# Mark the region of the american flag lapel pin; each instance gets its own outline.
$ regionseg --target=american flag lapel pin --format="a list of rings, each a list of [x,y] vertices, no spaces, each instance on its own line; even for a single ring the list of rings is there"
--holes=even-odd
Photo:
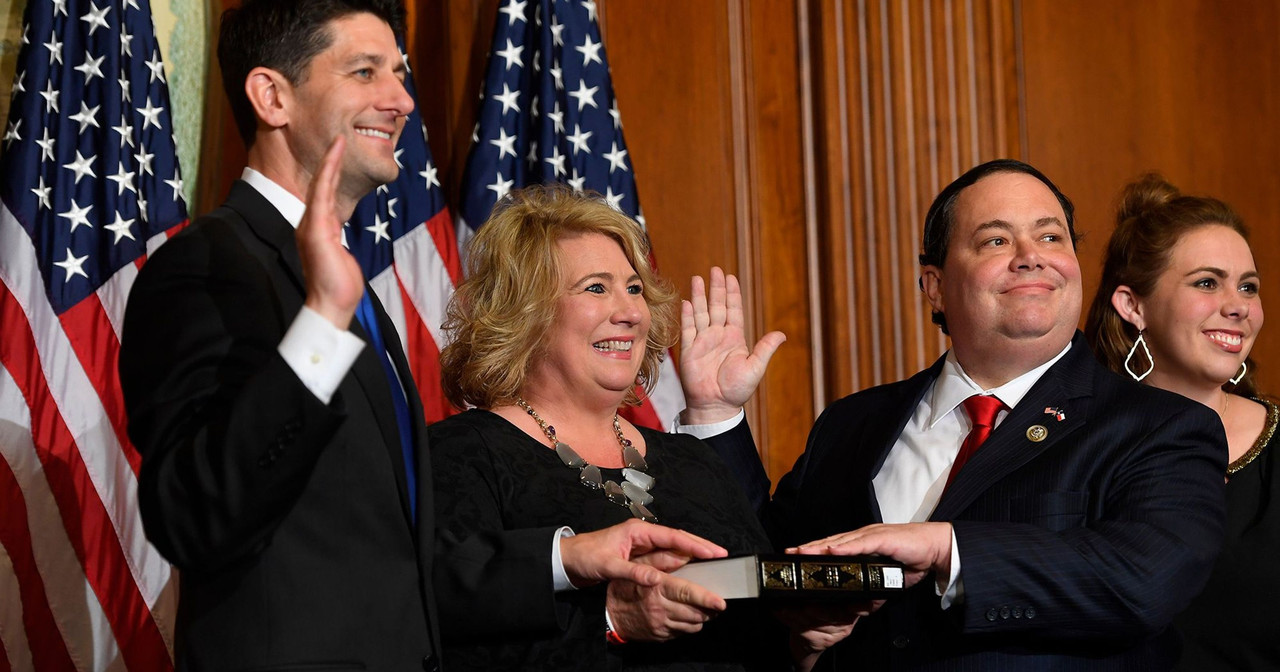
[[[1065,420],[1066,418],[1065,412],[1058,408],[1054,407],[1046,407],[1043,412],[1048,415],[1051,415],[1056,418],[1056,420],[1060,422]]]

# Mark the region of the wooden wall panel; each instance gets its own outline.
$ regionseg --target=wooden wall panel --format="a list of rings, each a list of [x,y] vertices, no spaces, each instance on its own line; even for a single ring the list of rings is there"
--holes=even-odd
[[[611,0],[599,3],[606,47],[649,230],[663,271],[687,297],[689,278],[717,264],[739,275],[743,284],[749,334],[754,337],[774,328],[787,332],[789,341],[775,357],[769,375],[747,410],[767,466],[775,477],[787,471],[802,448],[813,416],[806,226],[802,154],[797,8],[791,3],[741,1],[660,4],[661,12],[648,0]]]
[[[905,378],[931,363],[946,347],[945,340],[929,318],[928,306],[917,286],[919,241],[924,213],[942,186],[979,161],[1020,153],[1016,34],[1012,4],[999,0],[859,0],[855,2],[830,1],[809,3],[817,22],[813,55],[816,103],[817,193],[824,277],[822,322],[825,359],[825,402],[872,385]]]
[[[1263,306],[1274,310],[1280,254],[1280,171],[1275,164],[1280,152],[1280,62],[1280,6],[1270,0],[1243,0],[1226,4],[1208,0],[1144,0],[1137,2],[1023,0],[1021,7],[1026,79],[1028,159],[1047,173],[1077,205],[1077,226],[1086,236],[1079,247],[1087,304],[1095,291],[1107,240],[1113,228],[1116,199],[1121,186],[1148,170],[1158,170],[1187,193],[1217,196],[1234,206],[1252,228],[1252,245],[1262,280]],[[1262,391],[1280,393],[1280,325],[1265,326],[1254,349]]]
[[[646,219],[662,272],[687,296],[690,277],[717,265],[742,276],[752,337],[772,328],[787,331],[790,341],[776,357],[768,378],[748,411],[767,464],[776,477],[785,471],[799,454],[814,414],[808,273],[805,198],[797,15],[795,2],[751,2],[744,0],[687,3],[640,0],[597,0],[602,34]],[[476,101],[494,19],[502,0],[447,0],[415,7],[410,18],[412,46],[421,106],[443,111],[424,115],[438,168],[455,203],[475,115]]]
[[[946,347],[916,286],[919,237],[924,211],[943,185],[979,161],[1004,156],[1023,158],[1043,169],[1077,202],[1086,293],[1092,293],[1119,186],[1146,169],[1160,169],[1188,192],[1218,195],[1237,207],[1251,225],[1266,306],[1271,304],[1267,280],[1280,252],[1280,172],[1273,165],[1280,151],[1280,6],[1270,0],[1138,0],[1121,4],[1103,0],[597,0],[606,48],[647,220],[663,272],[685,293],[689,277],[716,263],[745,279],[750,333],[782,328],[789,336],[750,412],[770,474],[777,479],[798,455],[813,418],[833,398],[922,369]],[[429,0],[410,4],[410,48],[429,140],[452,203],[456,198],[499,0]],[[229,118],[207,122],[200,212],[219,202],[242,157]],[[1256,350],[1264,389],[1280,391],[1272,360],[1280,353],[1280,327],[1264,329]]]

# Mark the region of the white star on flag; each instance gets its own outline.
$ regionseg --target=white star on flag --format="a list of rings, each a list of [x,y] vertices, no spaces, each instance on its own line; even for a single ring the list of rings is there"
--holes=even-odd
[[[77,275],[81,276],[87,279],[88,275],[83,268],[84,263],[89,257],[87,254],[77,258],[72,252],[70,248],[66,249],[66,258],[60,262],[55,262],[55,265],[62,268],[66,271],[66,276],[63,282],[69,282],[71,278]]]
[[[585,106],[589,105],[594,108],[598,107],[595,99],[595,95],[599,87],[587,87],[585,80],[580,80],[578,90],[569,93],[570,96],[578,100],[578,111],[581,112]]]

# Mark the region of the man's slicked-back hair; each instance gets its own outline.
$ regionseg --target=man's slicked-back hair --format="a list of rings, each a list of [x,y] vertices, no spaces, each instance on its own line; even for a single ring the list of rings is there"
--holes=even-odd
[[[1074,207],[1070,199],[1065,196],[1048,177],[1029,164],[1013,159],[996,159],[973,167],[945,187],[934,200],[925,216],[922,243],[919,263],[922,267],[927,266],[943,267],[947,256],[955,223],[954,216],[955,204],[962,191],[988,176],[1003,173],[1020,173],[1032,176],[1045,185],[1057,199],[1065,214],[1068,231],[1074,248],[1079,238],[1074,228]],[[941,327],[944,334],[949,334],[944,315],[935,310],[932,314],[932,321]]]
[[[355,14],[369,13],[386,22],[397,35],[403,34],[405,10],[399,0],[245,0],[239,7],[226,10],[221,18],[217,52],[224,88],[239,132],[246,147],[252,147],[257,129],[257,118],[244,89],[247,76],[253,68],[264,67],[280,72],[294,87],[305,82],[312,59],[331,45],[333,37],[327,27],[331,21]]]

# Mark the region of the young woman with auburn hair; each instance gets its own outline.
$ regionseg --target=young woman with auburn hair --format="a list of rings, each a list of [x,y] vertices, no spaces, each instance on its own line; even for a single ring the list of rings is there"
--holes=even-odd
[[[1224,459],[1228,509],[1227,534],[1223,549],[1205,588],[1176,622],[1185,642],[1179,670],[1280,670],[1280,639],[1275,636],[1273,608],[1280,600],[1280,576],[1264,569],[1270,558],[1280,556],[1280,466],[1271,445],[1280,414],[1275,403],[1257,395],[1249,355],[1263,321],[1259,276],[1241,218],[1221,200],[1185,195],[1159,175],[1149,174],[1123,188],[1115,230],[1108,244],[1101,283],[1089,312],[1085,334],[1100,361],[1119,373],[1196,400],[1219,412],[1230,448]]]

